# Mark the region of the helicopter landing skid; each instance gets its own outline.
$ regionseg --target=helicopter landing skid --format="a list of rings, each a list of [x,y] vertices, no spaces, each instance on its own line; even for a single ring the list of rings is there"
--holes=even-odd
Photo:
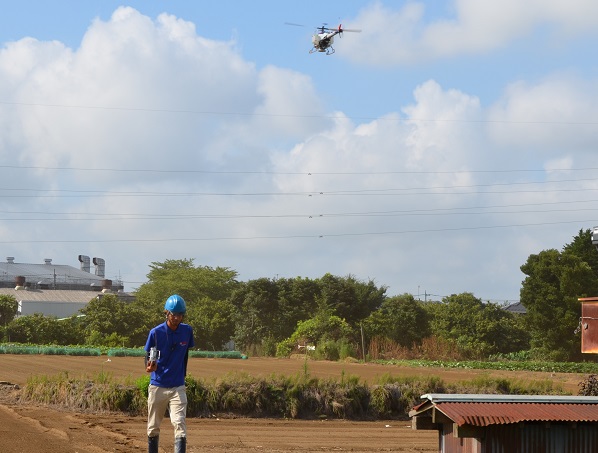
[[[313,48],[309,50],[309,52],[310,54],[318,52],[325,52],[327,56],[328,55],[331,55],[335,53],[335,49],[332,47],[328,47],[326,50],[314,47]]]

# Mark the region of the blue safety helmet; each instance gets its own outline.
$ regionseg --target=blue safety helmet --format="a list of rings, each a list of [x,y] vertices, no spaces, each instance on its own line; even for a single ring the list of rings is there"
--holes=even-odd
[[[180,295],[174,294],[169,297],[166,301],[164,306],[164,310],[173,313],[179,313],[186,314],[186,304],[184,300]]]

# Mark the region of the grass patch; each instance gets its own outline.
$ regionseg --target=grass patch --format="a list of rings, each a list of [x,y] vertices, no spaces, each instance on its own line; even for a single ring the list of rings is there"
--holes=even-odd
[[[314,378],[305,372],[291,376],[254,377],[244,373],[232,373],[217,379],[196,379],[190,376],[186,378],[189,417],[261,417],[315,419],[328,418],[362,420],[393,419],[407,419],[409,410],[421,401],[420,396],[427,393],[543,394],[565,394],[562,387],[553,385],[551,381],[526,381],[492,378],[484,376],[454,384],[447,384],[437,376],[393,376],[389,374],[382,376],[373,385],[368,385],[355,376],[341,376],[340,380]],[[133,381],[117,382],[110,373],[101,372],[90,378],[72,378],[66,372],[55,376],[38,376],[30,378],[22,391],[22,400],[63,407],[73,411],[122,412],[132,415],[147,415],[147,390],[149,383],[149,375],[144,375]]]
[[[373,363],[401,366],[416,367],[433,367],[444,368],[467,369],[483,369],[514,371],[525,371],[571,373],[598,374],[598,363],[590,362],[559,362],[502,360],[500,361],[455,361],[433,360],[377,360]]]
[[[137,415],[145,412],[146,400],[136,387],[114,381],[110,374],[102,372],[92,378],[85,379],[69,377],[68,373],[64,373],[54,376],[37,376],[29,378],[22,392],[22,400],[29,401],[65,408],[73,411],[109,412],[123,412],[133,415]]]

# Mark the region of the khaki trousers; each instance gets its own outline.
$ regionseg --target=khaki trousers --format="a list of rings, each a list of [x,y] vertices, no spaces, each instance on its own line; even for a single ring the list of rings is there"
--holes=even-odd
[[[166,409],[169,410],[171,424],[174,426],[174,438],[186,437],[186,418],[187,400],[185,385],[171,388],[163,388],[150,384],[148,392],[148,414],[147,433],[148,437],[154,437],[159,435],[161,423],[165,415]]]

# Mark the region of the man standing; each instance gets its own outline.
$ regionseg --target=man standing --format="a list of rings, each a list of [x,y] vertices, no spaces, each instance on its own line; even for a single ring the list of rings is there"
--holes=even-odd
[[[185,381],[189,349],[195,346],[192,327],[182,322],[186,309],[185,300],[180,296],[176,294],[169,297],[165,303],[164,310],[167,321],[155,327],[150,332],[145,346],[146,356],[146,371],[151,373],[151,377],[148,394],[148,418],[147,429],[149,453],[158,453],[160,425],[168,408],[171,422],[174,428],[175,448],[175,453],[186,453],[186,417],[187,401]]]

